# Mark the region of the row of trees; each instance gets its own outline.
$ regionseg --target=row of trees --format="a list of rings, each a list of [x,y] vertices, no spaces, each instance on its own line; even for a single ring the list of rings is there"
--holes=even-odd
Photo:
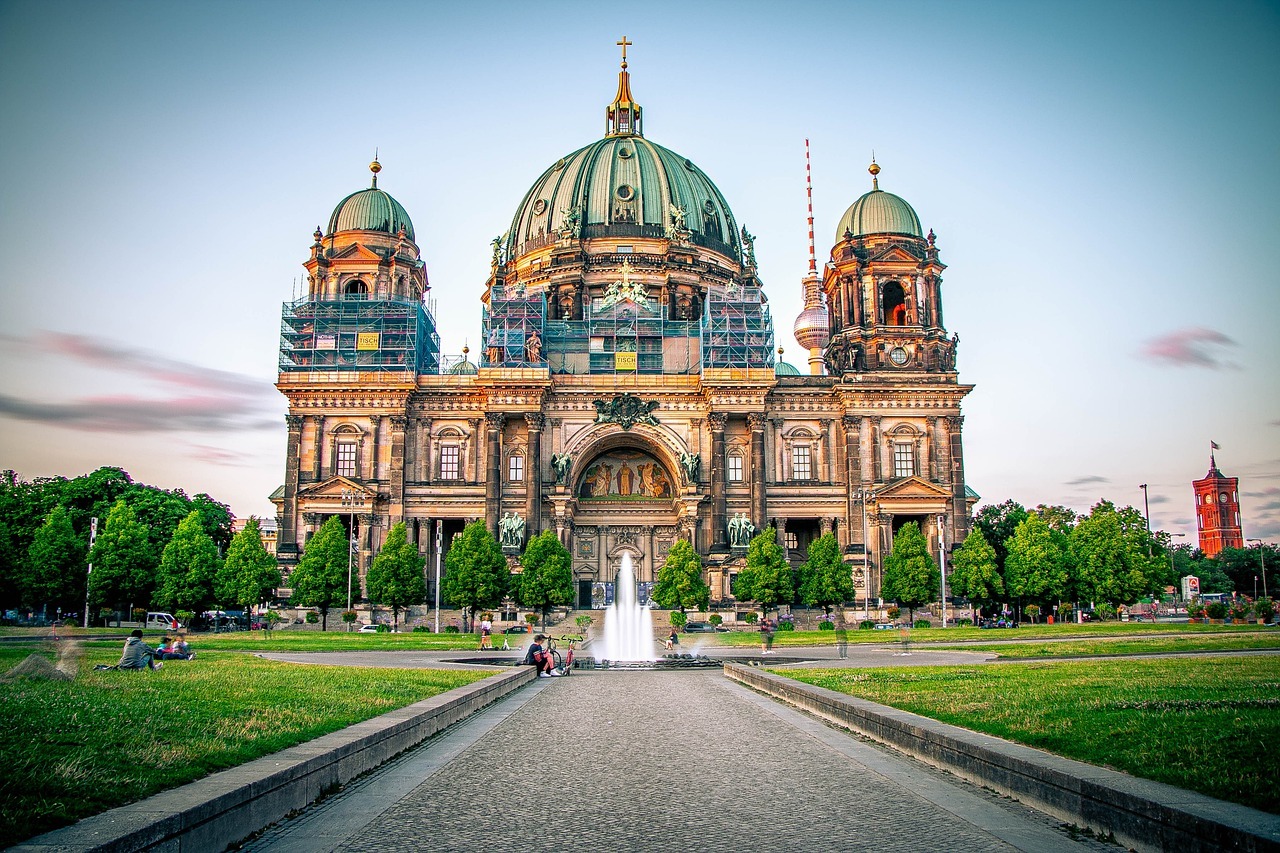
[[[225,554],[232,543],[230,508],[202,493],[190,498],[181,490],[168,491],[136,482],[120,468],[103,468],[73,479],[58,477],[22,481],[12,469],[0,473],[0,607],[53,613],[82,611],[88,591],[91,606],[125,609],[152,604],[174,609],[178,600],[186,601],[183,577],[189,569],[183,561],[197,554],[183,550],[197,528],[204,538],[200,553]],[[91,518],[99,518],[98,541],[91,555],[88,550]],[[184,535],[170,552],[170,544],[185,522]],[[205,560],[195,574],[208,573]],[[86,575],[90,559],[95,566],[92,576]]]

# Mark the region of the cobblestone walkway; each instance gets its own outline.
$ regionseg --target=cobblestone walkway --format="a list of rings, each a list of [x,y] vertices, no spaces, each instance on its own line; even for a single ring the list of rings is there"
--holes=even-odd
[[[278,851],[418,847],[435,851],[558,851],[710,849],[725,850],[1034,851],[1107,849],[1092,841],[1073,841],[1047,817],[823,725],[735,684],[717,672],[583,672],[567,678],[541,680],[287,822],[272,828],[246,849]]]

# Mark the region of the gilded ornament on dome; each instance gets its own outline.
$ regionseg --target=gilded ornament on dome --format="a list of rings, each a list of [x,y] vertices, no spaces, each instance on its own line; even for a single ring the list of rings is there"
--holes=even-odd
[[[601,304],[601,309],[607,309],[622,302],[629,302],[647,309],[652,309],[648,297],[648,288],[642,283],[631,279],[632,269],[628,261],[624,261],[620,269],[621,279],[608,285],[605,289]]]

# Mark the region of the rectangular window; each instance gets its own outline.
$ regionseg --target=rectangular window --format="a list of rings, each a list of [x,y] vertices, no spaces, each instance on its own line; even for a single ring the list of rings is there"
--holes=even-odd
[[[633,253],[633,246],[629,245],[619,245],[617,248],[617,253],[624,254],[628,254]]]
[[[915,474],[914,457],[914,446],[909,443],[895,443],[893,448],[894,468],[894,474],[896,478],[908,477]]]
[[[792,479],[799,480],[808,480],[812,478],[810,450],[809,446],[805,445],[797,445],[792,448]]]
[[[743,459],[741,455],[733,454],[728,457],[728,482],[741,482],[743,478]]]
[[[798,550],[798,538],[796,533],[789,531],[784,536],[786,547],[791,550]]]
[[[455,480],[460,478],[460,448],[456,445],[446,445],[441,448],[440,465],[440,478],[447,480]]]
[[[356,473],[357,453],[357,445],[352,442],[337,443],[337,476],[354,477]]]
[[[509,457],[509,480],[514,482],[523,480],[523,456],[519,454],[514,454]]]

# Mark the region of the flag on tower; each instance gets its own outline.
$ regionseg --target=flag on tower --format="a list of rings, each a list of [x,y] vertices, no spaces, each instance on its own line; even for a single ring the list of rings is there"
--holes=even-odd
[[[1220,446],[1215,442],[1211,440],[1211,449],[1216,450],[1216,449],[1220,449]]]

